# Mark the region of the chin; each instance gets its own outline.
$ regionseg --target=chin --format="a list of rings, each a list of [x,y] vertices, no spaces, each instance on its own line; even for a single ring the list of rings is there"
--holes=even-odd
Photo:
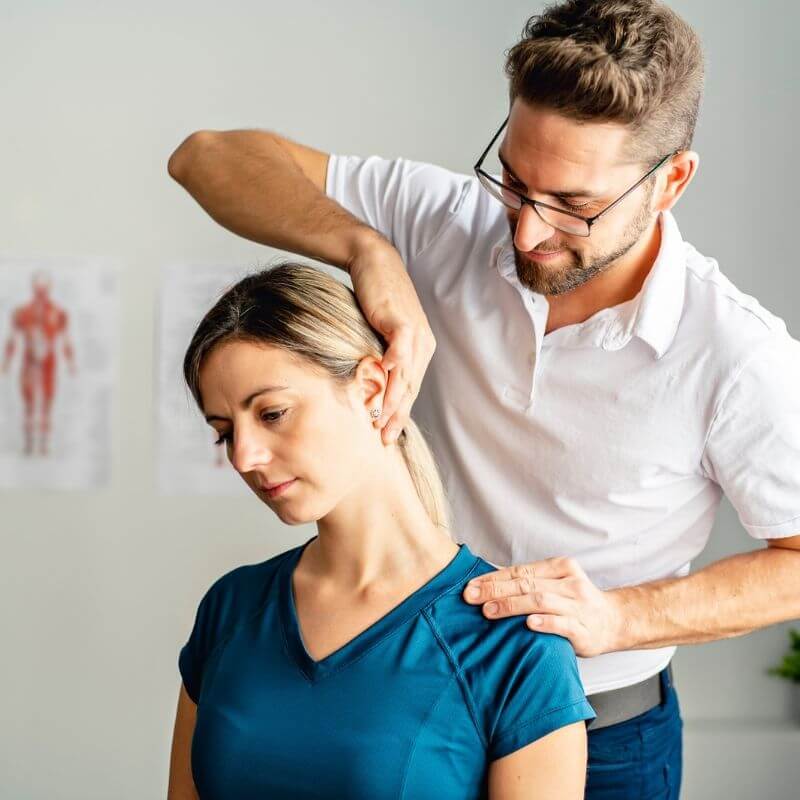
[[[299,513],[291,508],[290,503],[283,507],[270,507],[277,517],[286,525],[295,526],[304,524],[315,521],[314,519],[305,514]]]
[[[321,519],[327,515],[328,511],[320,511],[317,509],[308,507],[308,503],[302,503],[297,497],[292,500],[280,501],[276,502],[274,506],[270,506],[271,509],[285,525],[296,526],[318,522]]]

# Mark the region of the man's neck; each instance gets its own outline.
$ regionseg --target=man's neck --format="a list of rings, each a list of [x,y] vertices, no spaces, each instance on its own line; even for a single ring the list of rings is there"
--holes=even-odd
[[[641,289],[658,255],[661,242],[661,230],[657,217],[650,229],[644,233],[638,243],[616,263],[584,284],[569,292],[559,295],[547,295],[549,306],[548,318],[545,333],[549,333],[562,327],[583,322],[599,311],[625,302],[635,297]]]

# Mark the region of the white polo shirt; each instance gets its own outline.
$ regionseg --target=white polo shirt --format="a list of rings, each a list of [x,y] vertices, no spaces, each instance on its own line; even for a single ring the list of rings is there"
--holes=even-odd
[[[662,240],[657,259],[637,297],[545,335],[549,305],[546,297],[523,287],[517,279],[510,233],[503,206],[482,189],[475,178],[409,160],[331,155],[326,182],[327,195],[391,240],[402,256],[438,343],[412,413],[434,450],[453,509],[454,537],[496,565],[518,564],[560,555],[572,555],[602,590],[688,573],[691,562],[706,545],[723,490],[749,534],[758,540],[800,534],[800,344],[788,335],[784,322],[732,285],[715,264],[683,241],[672,213],[661,214]],[[587,695],[632,684],[660,671],[674,654],[674,646],[618,652],[578,660]]]

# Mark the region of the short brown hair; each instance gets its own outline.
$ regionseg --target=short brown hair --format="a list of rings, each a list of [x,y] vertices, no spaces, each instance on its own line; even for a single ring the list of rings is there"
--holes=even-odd
[[[510,80],[509,93],[511,104],[516,98],[557,111],[577,121],[617,122],[631,127],[627,156],[636,161],[654,161],[669,152],[690,148],[696,124],[702,91],[704,72],[702,47],[696,32],[675,12],[655,0],[565,0],[528,19],[520,41],[507,52],[505,71]]]

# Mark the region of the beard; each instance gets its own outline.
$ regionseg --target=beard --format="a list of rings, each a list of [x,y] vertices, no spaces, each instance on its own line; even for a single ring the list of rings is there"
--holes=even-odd
[[[555,241],[548,240],[539,244],[536,248],[541,252],[553,252],[564,248],[564,254],[568,259],[567,263],[555,267],[537,263],[528,259],[514,246],[515,265],[518,278],[521,284],[532,291],[545,295],[559,295],[570,291],[587,282],[597,275],[606,271],[633,248],[650,224],[653,215],[649,207],[653,192],[653,184],[648,182],[646,196],[634,216],[626,227],[621,237],[622,243],[607,253],[583,253]],[[516,229],[517,220],[508,219],[513,241]]]

